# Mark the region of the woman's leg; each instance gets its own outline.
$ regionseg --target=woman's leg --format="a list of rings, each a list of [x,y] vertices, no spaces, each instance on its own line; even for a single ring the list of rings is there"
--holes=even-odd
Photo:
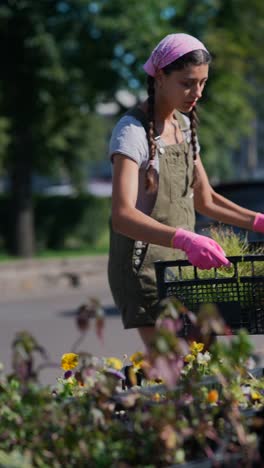
[[[138,332],[147,350],[149,349],[149,346],[153,340],[154,337],[156,333],[156,328],[151,326],[147,326],[149,327],[142,327],[138,328]]]

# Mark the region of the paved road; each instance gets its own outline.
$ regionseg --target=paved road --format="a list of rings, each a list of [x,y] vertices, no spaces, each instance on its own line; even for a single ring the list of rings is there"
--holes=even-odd
[[[0,298],[0,361],[4,364],[6,371],[10,372],[11,364],[11,344],[16,332],[23,330],[29,331],[36,337],[40,344],[47,348],[53,360],[60,363],[60,358],[63,353],[68,352],[79,335],[74,318],[75,312],[79,305],[85,302],[87,297],[98,297],[105,309],[107,314],[104,342],[99,342],[93,329],[89,331],[80,349],[87,351],[97,356],[114,356],[122,358],[123,354],[130,354],[143,348],[140,338],[135,330],[124,330],[119,316],[114,308],[110,291],[107,285],[106,273],[101,272],[91,278],[86,287],[61,291],[53,291],[22,293],[18,297]],[[54,384],[55,380],[61,373],[60,369],[55,369],[42,371],[42,382]]]
[[[80,349],[87,351],[97,356],[114,356],[122,358],[125,353],[129,355],[138,350],[143,350],[143,346],[136,330],[124,330],[119,316],[114,308],[110,291],[108,285],[105,271],[101,271],[92,276],[85,287],[79,288],[58,289],[54,288],[43,291],[37,291],[31,290],[12,297],[7,294],[0,299],[0,360],[4,365],[7,372],[11,370],[11,344],[16,332],[23,330],[29,331],[36,337],[40,344],[47,348],[53,360],[59,363],[62,354],[71,350],[71,346],[75,342],[79,335],[78,331],[75,325],[74,315],[78,306],[84,302],[87,297],[97,297],[105,308],[107,315],[103,344],[98,341],[93,329],[89,330]],[[54,384],[61,373],[61,369],[50,369],[42,372],[42,382]],[[263,336],[252,337],[258,351],[264,352],[264,341]]]

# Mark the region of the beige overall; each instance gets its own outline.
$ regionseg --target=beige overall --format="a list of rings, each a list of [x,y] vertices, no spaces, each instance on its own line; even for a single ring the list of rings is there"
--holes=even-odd
[[[110,247],[108,269],[108,277],[110,286],[115,303],[122,315],[123,324],[125,328],[135,328],[154,325],[157,318],[161,311],[157,292],[154,262],[158,260],[173,260],[186,258],[182,251],[153,244],[145,244],[139,240],[135,241],[121,234],[114,232],[110,221]],[[150,216],[161,223],[177,228],[178,226],[193,232],[195,220],[193,197],[193,192],[191,185],[193,178],[193,158],[191,144],[184,141],[183,143],[164,146],[157,149],[159,160],[159,186],[156,201]],[[141,121],[143,126],[147,129],[147,122],[144,113],[137,107],[128,112]],[[176,111],[176,116],[182,131],[187,129],[185,121],[180,113]]]

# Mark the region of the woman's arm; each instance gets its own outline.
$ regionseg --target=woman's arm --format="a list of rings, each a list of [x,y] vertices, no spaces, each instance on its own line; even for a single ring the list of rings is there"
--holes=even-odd
[[[138,192],[138,177],[139,173],[137,163],[122,155],[116,153],[113,157],[113,183],[112,206],[112,224],[114,230],[136,240],[141,240],[150,243],[178,249],[185,251],[188,259],[192,264],[202,269],[216,268],[224,265],[229,267],[229,262],[220,246],[213,240],[205,236],[199,235],[184,229],[177,229],[160,223],[137,209],[136,204]]]
[[[245,229],[252,230],[255,217],[257,213],[240,206],[223,197],[214,191],[210,184],[206,173],[201,161],[200,156],[197,160],[197,183],[194,189],[194,197],[195,209],[200,213],[218,221],[228,224],[234,225]]]
[[[112,222],[114,230],[133,239],[155,244],[162,245],[166,247],[171,247],[171,240],[175,233],[176,229],[172,227],[160,223],[136,208],[136,204],[138,192],[138,175],[139,171],[137,163],[124,155],[113,154],[113,181],[112,204]]]

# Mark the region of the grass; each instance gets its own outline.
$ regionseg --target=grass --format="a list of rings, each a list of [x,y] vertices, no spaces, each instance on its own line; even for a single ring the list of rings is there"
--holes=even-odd
[[[223,249],[227,256],[243,256],[252,254],[246,235],[237,234],[230,228],[216,228],[214,227],[210,229],[210,237],[214,239]],[[252,276],[251,264],[250,262],[238,262],[238,272],[239,276]],[[219,278],[223,277],[232,277],[234,274],[234,268],[233,266],[229,268],[222,267],[217,269],[217,275]],[[192,279],[194,274],[193,267],[182,267],[182,279]],[[214,268],[210,270],[198,270],[198,274],[199,278],[215,278]],[[264,276],[264,262],[255,262],[255,269],[254,274],[257,276]],[[264,247],[255,249],[254,254],[264,254]]]
[[[87,256],[91,256],[107,254],[108,252],[108,247],[106,246],[94,247],[79,249],[73,249],[57,250],[51,251],[53,250],[45,250],[41,252],[40,252],[34,257],[37,258],[57,258],[72,257]]]
[[[93,246],[85,248],[73,249],[51,250],[44,250],[37,252],[33,259],[56,259],[74,257],[90,256],[103,255],[108,253],[108,246],[107,245],[103,246]],[[0,262],[4,262],[18,260],[18,257],[6,254],[4,252],[0,254]]]
[[[262,293],[262,288],[263,282],[255,284],[251,283],[252,270],[252,266],[251,262],[242,261],[237,264],[238,278],[235,282],[234,287],[228,287],[216,281],[215,270],[201,270],[197,269],[198,279],[194,286],[188,285],[188,280],[194,280],[194,268],[191,266],[181,268],[181,279],[187,281],[183,284],[178,283],[174,287],[174,293],[180,301],[185,302],[188,307],[188,301],[193,305],[190,307],[195,308],[200,303],[213,303],[231,301],[249,303],[258,301],[259,308],[263,306],[264,297]],[[210,236],[221,245],[227,256],[237,256],[252,255],[246,236],[236,234],[232,229],[215,228],[211,228],[210,232]],[[217,278],[221,279],[234,277],[235,273],[234,266],[227,268],[221,268],[217,269]],[[259,261],[254,263],[254,276],[264,277],[264,261]],[[169,267],[168,286],[171,281],[178,280],[179,276],[179,272],[178,267]],[[264,248],[262,247],[255,250],[253,254],[264,254]],[[205,286],[198,281],[204,279],[212,279]],[[241,277],[249,277],[245,286],[240,280]]]

